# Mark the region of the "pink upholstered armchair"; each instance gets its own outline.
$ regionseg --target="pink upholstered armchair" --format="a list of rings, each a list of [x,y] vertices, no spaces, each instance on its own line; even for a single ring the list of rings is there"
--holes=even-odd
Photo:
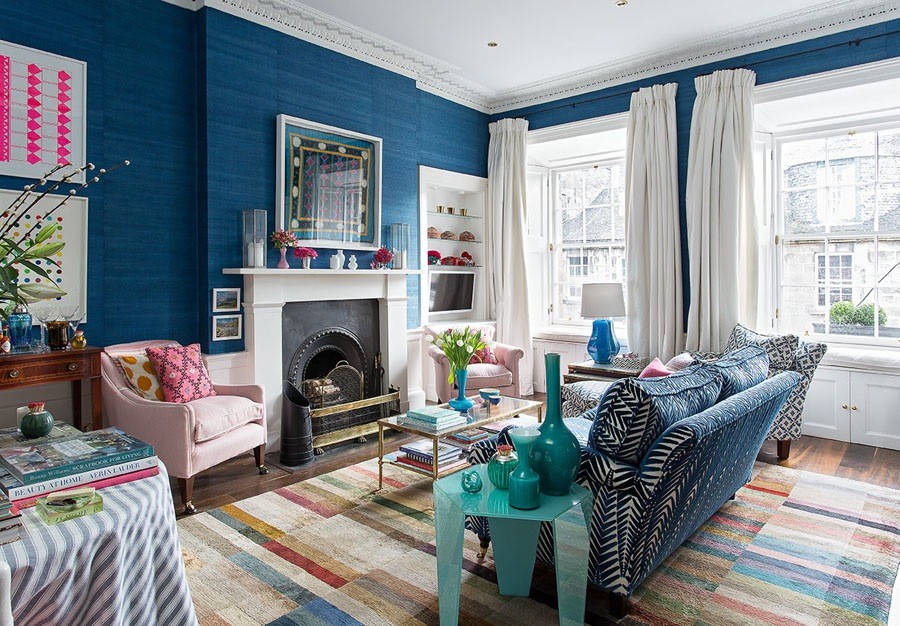
[[[467,382],[467,395],[471,395],[479,388],[491,387],[499,389],[503,395],[516,397],[520,396],[519,377],[519,362],[524,356],[524,349],[492,341],[495,328],[488,326],[473,326],[470,328],[481,330],[484,340],[489,342],[497,359],[498,364],[482,363],[469,364]],[[447,402],[451,397],[452,391],[448,382],[450,371],[449,361],[440,349],[430,342],[427,353],[435,362],[436,388],[439,402]],[[432,337],[443,329],[424,327],[424,333]]]
[[[109,423],[153,445],[157,455],[165,464],[170,475],[177,478],[185,511],[191,513],[196,510],[192,502],[194,476],[203,470],[253,449],[260,475],[268,472],[264,460],[267,433],[263,388],[258,385],[213,385],[217,395],[181,404],[143,399],[132,390],[111,355],[144,350],[148,347],[178,345],[175,341],[155,340],[108,346],[101,356],[104,410]]]

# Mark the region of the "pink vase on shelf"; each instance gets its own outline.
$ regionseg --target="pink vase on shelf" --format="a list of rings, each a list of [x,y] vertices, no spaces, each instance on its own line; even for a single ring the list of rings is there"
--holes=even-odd
[[[279,248],[280,255],[280,259],[276,267],[279,269],[287,269],[291,268],[286,258],[287,248]]]

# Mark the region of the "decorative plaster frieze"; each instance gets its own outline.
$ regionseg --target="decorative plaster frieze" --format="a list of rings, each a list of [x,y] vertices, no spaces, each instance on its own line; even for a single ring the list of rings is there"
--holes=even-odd
[[[499,92],[468,80],[457,74],[460,68],[329,15],[295,0],[163,0],[176,5],[197,10],[204,6],[223,11],[415,79],[419,88],[483,112],[497,113],[578,95],[685,68],[839,32],[900,17],[900,1],[846,0],[830,0],[806,9],[782,15],[714,36],[692,45],[677,47],[653,54],[633,56]]]

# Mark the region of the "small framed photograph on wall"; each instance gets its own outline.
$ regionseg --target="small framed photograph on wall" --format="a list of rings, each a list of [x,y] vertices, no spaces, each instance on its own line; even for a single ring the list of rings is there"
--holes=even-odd
[[[213,324],[212,341],[238,340],[242,338],[242,315],[236,315],[212,316]]]
[[[240,312],[240,300],[241,288],[214,288],[213,292],[212,313]]]

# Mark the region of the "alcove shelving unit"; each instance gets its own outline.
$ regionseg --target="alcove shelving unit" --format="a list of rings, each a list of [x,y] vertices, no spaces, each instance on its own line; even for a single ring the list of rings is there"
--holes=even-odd
[[[421,267],[427,268],[422,275],[421,297],[422,324],[426,325],[430,322],[472,322],[485,320],[485,282],[484,277],[486,224],[484,220],[487,179],[424,166],[420,166],[419,170]],[[429,313],[431,274],[435,271],[474,272],[474,291],[472,311],[463,313]],[[444,257],[451,256],[460,257],[465,250],[473,257],[475,266],[428,265],[427,251],[434,249]],[[427,235],[431,227],[439,233],[450,232],[455,236],[451,239],[431,238]],[[470,232],[474,237],[471,241],[460,240],[459,235],[464,232]],[[443,212],[438,211],[438,206],[443,207]]]

